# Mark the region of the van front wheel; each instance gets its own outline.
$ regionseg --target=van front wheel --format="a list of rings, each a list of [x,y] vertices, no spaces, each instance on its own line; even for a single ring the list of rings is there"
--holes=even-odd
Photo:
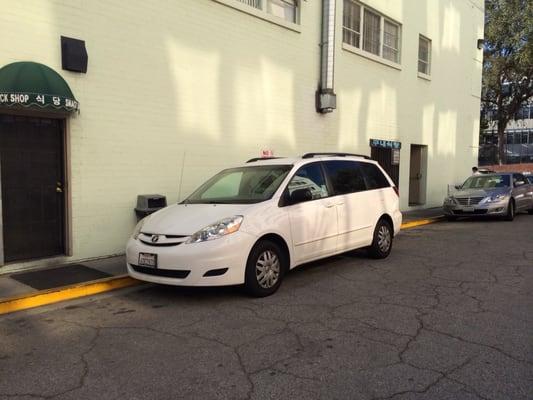
[[[258,297],[263,297],[268,296],[277,291],[281,284],[287,265],[287,258],[285,254],[276,243],[268,240],[261,240],[253,247],[248,258],[245,274],[245,289],[251,296]]]
[[[380,259],[386,258],[390,253],[392,248],[393,238],[393,231],[391,226],[389,222],[384,219],[378,221],[374,232],[372,245],[368,247],[368,251],[369,255],[373,258]]]

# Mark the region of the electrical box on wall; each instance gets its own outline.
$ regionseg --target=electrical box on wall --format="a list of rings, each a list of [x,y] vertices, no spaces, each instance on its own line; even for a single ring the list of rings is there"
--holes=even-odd
[[[85,73],[87,72],[88,56],[85,45],[85,41],[77,39],[61,36],[61,47],[62,65],[62,69],[75,72]]]
[[[317,112],[322,113],[329,113],[336,109],[336,94],[331,90],[327,90],[323,91],[319,89],[316,93],[316,108]]]

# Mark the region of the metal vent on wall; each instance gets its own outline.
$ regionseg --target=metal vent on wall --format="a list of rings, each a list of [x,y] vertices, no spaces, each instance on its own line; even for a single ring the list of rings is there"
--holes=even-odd
[[[75,72],[85,73],[87,72],[88,56],[85,45],[85,41],[77,39],[61,36],[61,47],[62,65],[62,69]]]

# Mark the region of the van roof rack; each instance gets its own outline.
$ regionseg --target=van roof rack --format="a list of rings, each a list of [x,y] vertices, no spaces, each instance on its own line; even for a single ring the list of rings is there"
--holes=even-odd
[[[319,153],[307,153],[302,156],[303,159],[312,158],[316,156],[332,156],[343,157],[350,156],[361,157],[365,159],[371,159],[369,156],[365,155],[349,153],[331,152],[323,152]]]
[[[246,163],[249,163],[259,161],[268,160],[284,158],[282,157],[255,157],[257,158],[252,158],[246,161]]]

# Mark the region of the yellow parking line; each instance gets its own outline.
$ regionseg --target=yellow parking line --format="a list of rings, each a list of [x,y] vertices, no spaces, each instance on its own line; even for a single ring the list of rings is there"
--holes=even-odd
[[[126,275],[121,276],[106,278],[74,285],[35,292],[26,295],[8,298],[4,299],[0,299],[0,315],[45,305],[96,294],[140,284],[140,282]]]
[[[425,225],[430,224],[441,221],[444,217],[438,217],[434,218],[424,219],[412,221],[404,223],[401,225],[401,229],[407,229]]]
[[[107,278],[94,281],[86,282],[74,285],[35,292],[25,295],[3,299],[0,299],[0,315],[64,301],[106,292],[121,288],[125,288],[142,283],[126,275]],[[407,229],[434,223],[442,220],[442,216],[437,218],[425,219],[408,222],[402,224],[400,229]]]

